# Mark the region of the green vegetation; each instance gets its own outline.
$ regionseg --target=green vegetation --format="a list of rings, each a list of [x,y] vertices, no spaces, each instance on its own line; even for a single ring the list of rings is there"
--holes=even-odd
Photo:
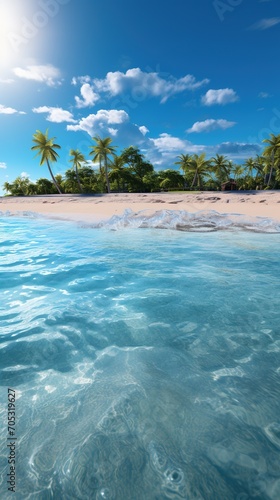
[[[156,171],[151,163],[141,154],[139,149],[132,146],[126,148],[117,156],[111,137],[93,137],[94,144],[90,148],[89,156],[92,157],[93,168],[89,163],[80,151],[71,149],[69,153],[72,168],[68,169],[63,176],[59,175],[54,176],[51,167],[51,162],[56,162],[59,156],[56,150],[61,147],[54,142],[54,138],[48,138],[48,129],[45,134],[37,130],[33,137],[34,145],[31,149],[37,152],[36,156],[40,156],[40,165],[47,164],[52,181],[41,177],[34,184],[26,177],[18,177],[11,183],[5,182],[3,187],[7,194],[17,196],[39,195],[61,193],[83,193],[138,192],[154,192],[164,190],[175,191],[190,190],[220,190],[223,184],[229,182],[237,190],[280,189],[280,135],[271,134],[269,138],[263,141],[265,145],[262,154],[247,159],[243,165],[235,164],[224,155],[220,155],[207,159],[205,153],[199,154],[181,154],[175,163],[180,169],[171,168],[164,170]],[[99,169],[94,167],[97,162]]]
[[[41,155],[40,165],[43,165],[46,161],[51,176],[54,184],[61,195],[61,191],[57,180],[54,176],[50,166],[50,162],[55,162],[59,156],[55,149],[60,149],[59,145],[54,143],[54,138],[48,138],[48,129],[44,135],[41,131],[37,130],[33,137],[33,141],[35,144],[31,149],[37,152],[36,156]]]

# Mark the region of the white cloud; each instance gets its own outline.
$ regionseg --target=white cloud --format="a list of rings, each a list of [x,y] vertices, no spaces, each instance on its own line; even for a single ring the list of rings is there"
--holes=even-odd
[[[177,161],[177,156],[183,153],[187,152],[190,154],[201,153],[206,151],[206,147],[202,145],[197,145],[187,140],[184,140],[177,137],[172,136],[167,133],[162,133],[158,138],[148,139],[144,146],[145,148],[145,153],[152,164],[161,169],[168,168],[175,168],[174,162]]]
[[[185,149],[186,145],[186,141],[180,139],[176,137],[170,136],[172,135],[165,133],[161,133],[158,139],[151,139],[151,140],[159,152],[163,153],[164,152],[170,152],[176,150]]]
[[[92,82],[91,81],[91,77],[87,75],[84,76],[77,77],[73,77],[71,83],[71,84],[76,86],[78,83],[83,84]]]
[[[20,175],[21,178],[25,178],[30,179],[30,174],[29,174],[26,172],[22,172]]]
[[[100,133],[109,132],[110,125],[120,125],[127,121],[129,118],[128,114],[123,110],[100,110],[95,114],[91,114],[86,117],[82,118],[77,125],[68,125],[66,130],[73,131],[83,131],[87,132],[91,136]]]
[[[106,93],[113,97],[125,93],[130,93],[131,99],[135,103],[143,101],[146,97],[159,97],[162,103],[166,101],[171,96],[187,90],[195,90],[208,83],[208,79],[197,81],[193,75],[187,75],[178,79],[171,75],[167,78],[163,78],[158,72],[145,72],[138,68],[133,68],[126,71],[126,73],[120,71],[112,72],[108,72],[104,79],[92,79],[92,90],[99,94]],[[79,82],[84,84],[89,82],[87,77],[78,77],[72,79],[72,83],[75,85]]]
[[[191,128],[186,131],[189,133],[195,133],[208,132],[213,131],[219,129],[226,129],[231,127],[235,125],[236,123],[237,122],[232,122],[222,119],[214,120],[216,119],[207,119],[207,120],[200,122],[195,122]]]
[[[84,83],[81,88],[80,91],[82,98],[76,96],[75,99],[78,108],[82,108],[90,106],[92,106],[99,100],[99,96],[96,92],[95,94],[93,87],[88,83]]]
[[[208,90],[204,96],[202,96],[202,103],[207,106],[216,105],[214,104],[224,105],[230,103],[235,102],[239,99],[236,93],[233,89],[227,88],[223,88],[225,89],[218,89],[216,90],[212,89]]]
[[[6,163],[4,162],[0,162],[0,169],[6,169],[7,167]]]
[[[118,129],[109,127],[108,130],[109,134],[114,137],[117,135],[118,131]]]
[[[77,122],[73,117],[72,113],[68,111],[61,108],[44,106],[40,106],[42,107],[34,108],[31,110],[35,113],[47,113],[48,115],[46,119],[51,122],[58,123],[66,122],[71,123],[77,123]]]
[[[140,125],[139,130],[143,135],[144,137],[149,131],[149,129],[145,126],[141,126]]]
[[[189,141],[170,136],[169,134],[161,134],[159,137],[151,140],[147,139],[143,148],[148,159],[157,168],[163,169],[170,168],[177,168],[174,164],[178,160],[178,156],[183,153],[196,154],[206,153],[207,158],[211,158],[217,153],[227,155],[230,160],[241,162],[250,156],[254,156],[261,153],[262,148],[260,145],[251,143],[242,143],[226,142],[215,145],[196,144]]]
[[[280,23],[280,17],[275,17],[273,18],[264,18],[262,19],[258,22],[249,27],[249,29],[254,30],[265,30],[270,28]]]
[[[49,64],[50,65],[31,65],[24,69],[24,68],[17,67],[13,69],[14,74],[20,78],[25,78],[23,79],[31,80],[47,84],[49,86],[54,86],[62,84],[60,79],[61,75],[60,70]]]
[[[25,112],[21,111],[17,111],[16,109],[9,107],[5,107],[4,105],[0,105],[0,114],[26,114]]]
[[[14,83],[14,80],[12,79],[6,79],[0,78],[0,83],[5,84],[9,84]]]

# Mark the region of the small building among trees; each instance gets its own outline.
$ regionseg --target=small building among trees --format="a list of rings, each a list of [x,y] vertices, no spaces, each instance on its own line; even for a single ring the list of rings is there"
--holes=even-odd
[[[233,179],[229,179],[229,180],[221,184],[221,189],[222,191],[226,191],[237,190],[237,184],[235,180]]]

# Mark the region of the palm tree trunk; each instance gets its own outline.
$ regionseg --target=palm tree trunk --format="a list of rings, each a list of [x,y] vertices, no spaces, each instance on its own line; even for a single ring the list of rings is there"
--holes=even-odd
[[[47,161],[47,165],[52,179],[54,184],[56,187],[59,193],[59,194],[63,194],[62,193],[58,184],[52,172],[49,162],[48,158]]]
[[[76,168],[76,174],[78,185],[79,185],[80,193],[82,193],[82,187],[80,181],[78,170],[77,166]]]
[[[269,177],[267,184],[267,186],[270,186],[272,175],[274,167],[274,152],[273,150],[272,157],[270,172]]]
[[[197,169],[195,172],[194,178],[192,183],[191,188],[193,188],[196,182],[197,178]]]
[[[107,189],[108,195],[111,191],[110,190],[110,185],[108,175],[108,169],[107,156],[105,153],[104,157],[105,167],[105,175],[106,179]]]

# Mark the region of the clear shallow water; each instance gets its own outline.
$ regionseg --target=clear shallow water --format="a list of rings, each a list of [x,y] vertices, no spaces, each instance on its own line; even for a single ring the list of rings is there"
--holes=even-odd
[[[210,499],[280,499],[280,414],[279,253],[280,235],[237,231],[201,233],[149,229],[122,229],[118,231],[78,227],[70,223],[4,217],[0,219],[1,323],[0,348],[1,418],[6,421],[7,386],[17,390],[17,487],[13,499],[115,499],[119,500]],[[7,433],[5,427],[1,435],[1,498],[8,498],[5,477],[7,469]]]

